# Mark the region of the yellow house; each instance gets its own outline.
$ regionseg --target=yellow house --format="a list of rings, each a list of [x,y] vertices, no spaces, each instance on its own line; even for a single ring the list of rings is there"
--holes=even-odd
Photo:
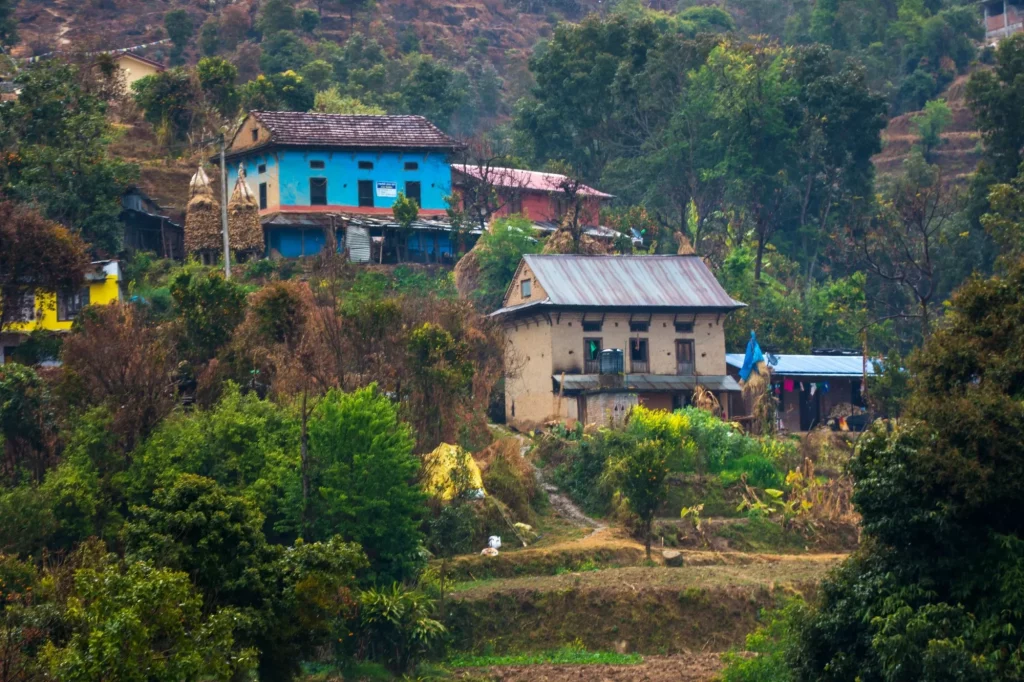
[[[491,315],[502,323],[506,340],[506,417],[509,424],[525,431],[551,421],[606,424],[623,420],[633,405],[669,410],[687,405],[697,384],[717,395],[726,416],[731,413],[731,398],[739,395],[740,385],[727,373],[724,324],[727,314],[745,305],[732,299],[698,256],[629,256],[525,255],[507,289],[502,308]]]
[[[118,54],[114,59],[115,62],[122,71],[124,75],[126,87],[130,93],[132,84],[142,78],[164,71],[166,67],[158,62],[149,59],[129,52]]]
[[[121,301],[121,274],[119,262],[115,260],[93,262],[94,267],[86,276],[86,282],[78,291],[66,292],[39,291],[23,298],[19,319],[8,324],[4,330],[5,334],[26,334],[37,330],[56,331],[67,331],[71,329],[74,320],[86,305],[106,304]]]

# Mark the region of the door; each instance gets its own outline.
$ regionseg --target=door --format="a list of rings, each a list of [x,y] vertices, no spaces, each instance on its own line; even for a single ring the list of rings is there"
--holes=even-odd
[[[422,208],[421,191],[421,183],[418,181],[407,181],[405,184],[406,191],[405,193],[407,198],[415,201],[418,207]]]
[[[694,344],[693,340],[683,340],[681,339],[676,341],[677,374],[683,376],[693,376],[695,373]]]
[[[374,207],[374,197],[373,180],[360,180],[358,183],[358,207]]]

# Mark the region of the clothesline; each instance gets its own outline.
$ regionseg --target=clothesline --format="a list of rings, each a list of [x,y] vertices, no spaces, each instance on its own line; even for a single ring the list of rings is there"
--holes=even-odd
[[[171,42],[169,38],[160,40],[134,46],[112,50],[98,51],[82,53],[86,56],[94,56],[104,54],[110,54],[117,55],[166,43]],[[63,54],[65,51],[55,51],[27,58],[20,60],[26,63],[33,63],[57,54]]]

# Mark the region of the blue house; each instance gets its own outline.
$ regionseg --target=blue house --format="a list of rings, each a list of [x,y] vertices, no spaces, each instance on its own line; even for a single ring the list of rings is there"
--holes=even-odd
[[[324,248],[330,230],[334,228],[339,248],[348,248],[354,260],[369,260],[371,242],[381,245],[381,256],[397,240],[388,238],[396,229],[391,209],[400,191],[418,202],[421,212],[407,243],[410,259],[437,260],[454,255],[446,215],[446,198],[452,193],[450,157],[461,146],[422,116],[360,115],[256,111],[249,113],[232,138],[226,150],[229,188],[234,185],[241,166],[254,196],[258,199],[268,257],[296,257],[316,255]]]

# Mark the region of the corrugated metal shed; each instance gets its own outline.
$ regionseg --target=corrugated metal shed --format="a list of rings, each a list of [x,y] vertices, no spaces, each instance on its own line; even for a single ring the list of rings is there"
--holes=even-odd
[[[840,355],[826,355],[772,354],[768,357],[772,373],[781,376],[845,377],[857,378],[863,376],[864,369],[862,356]],[[726,354],[727,365],[737,369],[743,366],[744,354]],[[874,375],[874,368],[870,358],[867,365],[867,375]],[[773,366],[770,361],[773,357],[776,361]]]
[[[552,304],[561,306],[693,308],[728,311],[745,306],[730,297],[700,258],[695,256],[595,256],[573,255],[525,255],[524,259],[548,295]]]
[[[369,231],[365,228],[353,226],[349,226],[346,230],[344,247],[348,249],[351,262],[362,263],[369,262],[371,253]]]
[[[318,113],[253,111],[252,115],[260,121],[271,132],[271,144],[352,148],[367,147],[381,148],[452,149],[461,148],[458,143],[422,116],[404,115],[347,115]]]
[[[642,393],[651,392],[690,391],[696,388],[697,382],[713,391],[740,391],[741,388],[734,378],[728,375],[690,376],[644,374],[625,374],[623,385],[619,387],[601,389],[599,375],[557,375],[551,376],[557,386],[562,385],[562,390],[572,393],[577,392],[603,391],[612,392],[637,392]]]

